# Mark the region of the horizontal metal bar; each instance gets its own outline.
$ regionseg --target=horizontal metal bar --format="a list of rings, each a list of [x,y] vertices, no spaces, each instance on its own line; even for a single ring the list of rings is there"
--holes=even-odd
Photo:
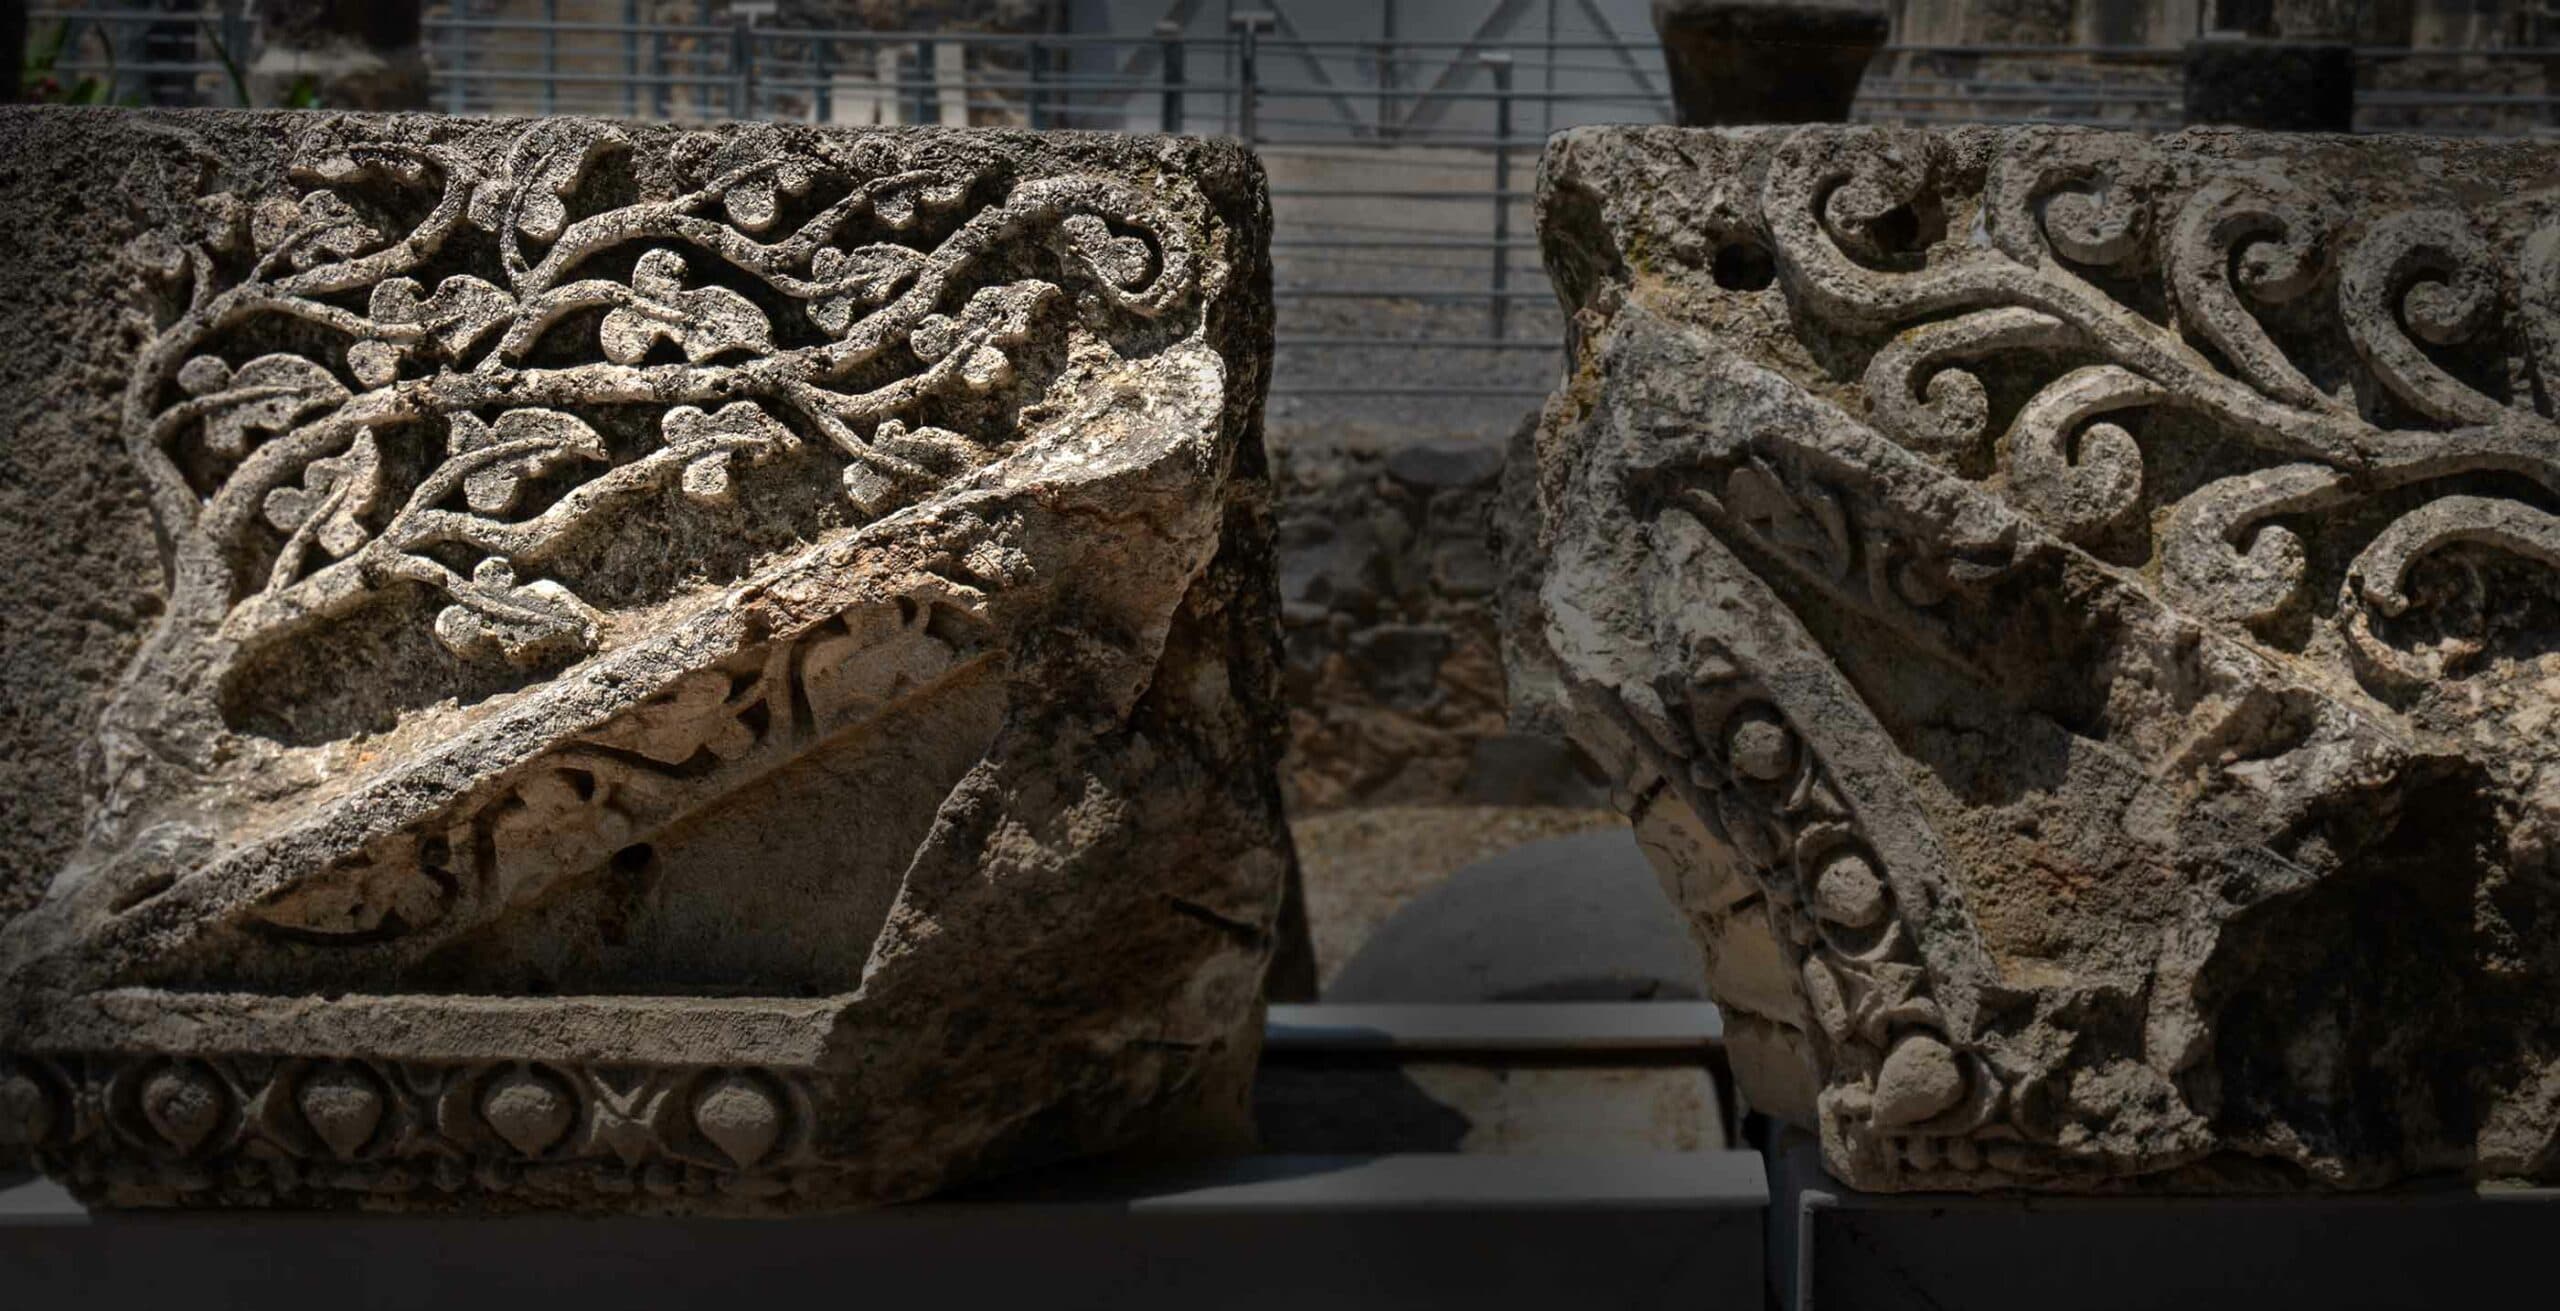
[[[2083,45],[2053,46],[2021,44],[1929,45],[1889,44],[1879,50],[1882,55],[2038,56],[2077,55],[2181,62],[2184,56],[2183,46],[2143,46]]]
[[[422,18],[422,27],[425,32],[455,31],[578,32],[641,35],[727,37],[733,35],[735,26],[652,23],[631,24],[589,21],[493,18],[465,18],[442,15]]]
[[[211,74],[224,71],[224,66],[217,62],[183,62],[105,61],[88,58],[56,61],[51,71],[59,73],[95,73],[131,76],[171,73]]]
[[[1374,151],[1422,147],[1514,152],[1544,151],[1548,138],[1542,135],[1536,137],[1455,134],[1439,135],[1432,129],[1394,129],[1381,136],[1373,125],[1363,124],[1357,127],[1343,125],[1354,134],[1338,138],[1257,136],[1256,149],[1357,146]],[[1342,122],[1338,119],[1279,120],[1297,123]],[[1263,115],[1260,122],[1276,121]]]
[[[2183,125],[2182,120],[2138,117],[2106,118],[2076,115],[1977,115],[1899,111],[1887,111],[1860,116],[1854,121],[1889,125],[1932,124],[1994,126],[2083,126],[2142,131],[2173,130]]]
[[[2354,51],[2359,58],[2396,59],[2479,56],[2487,58],[2506,57],[2543,58],[2560,57],[2560,46],[2469,47],[2400,47],[2359,45]]]
[[[1502,199],[1515,201],[1533,199],[1536,193],[1530,191],[1486,189],[1461,191],[1449,190],[1380,190],[1333,188],[1272,188],[1269,194],[1275,198],[1351,198],[1478,201]]]
[[[1702,1052],[1720,1046],[1724,1034],[1720,1011],[1708,1002],[1514,1002],[1476,1005],[1375,1005],[1273,1004],[1265,1017],[1265,1050],[1281,1052]]]
[[[1539,244],[1535,238],[1519,238],[1471,240],[1460,238],[1277,238],[1268,243],[1271,249],[1438,249],[1473,251],[1488,251],[1496,249],[1535,249]]]
[[[1627,93],[1601,94],[1577,91],[1550,92],[1523,90],[1455,91],[1380,89],[1366,85],[1344,86],[1300,86],[1263,84],[1257,90],[1266,98],[1301,99],[1309,98],[1330,99],[1348,95],[1369,98],[1383,95],[1399,102],[1428,100],[1439,101],[1498,101],[1652,105],[1662,103],[1667,97]]]
[[[29,21],[80,21],[129,25],[189,22],[197,20],[215,21],[221,17],[217,12],[209,10],[183,11],[167,11],[120,9],[87,10],[83,9],[31,9],[26,13]]]
[[[1271,394],[1275,399],[1368,396],[1455,397],[1504,397],[1537,398],[1550,394],[1548,389],[1450,386],[1378,386],[1294,387],[1275,381]]]
[[[2183,101],[2183,90],[2174,88],[2159,94],[2125,95],[2054,93],[2024,93],[1916,92],[1870,91],[1862,87],[1856,97],[1863,102],[2012,104],[2019,103],[2093,104],[2154,104],[2177,103]]]
[[[1283,335],[1274,339],[1275,348],[1429,348],[1434,349],[1561,352],[1563,346],[1559,342],[1501,338],[1414,338],[1346,336],[1340,337],[1294,337]]]
[[[448,82],[475,83],[501,82],[516,83],[554,83],[576,85],[658,85],[726,88],[735,85],[735,74],[711,73],[654,75],[625,73],[586,74],[546,70],[542,68],[493,68],[474,64],[467,67],[436,69],[435,78]]]
[[[2560,104],[2560,96],[2515,94],[2406,91],[2358,92],[2355,98],[2357,107],[2479,107],[2543,107]]]
[[[1386,288],[1274,288],[1273,295],[1277,298],[1442,301],[1553,300],[1553,292],[1543,288],[1535,290],[1450,290],[1390,287]]]

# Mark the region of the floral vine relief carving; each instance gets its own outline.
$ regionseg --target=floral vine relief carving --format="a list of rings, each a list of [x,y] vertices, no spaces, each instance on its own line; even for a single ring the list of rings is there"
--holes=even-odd
[[[2259,626],[2309,601],[2309,535],[2321,521],[2393,495],[2411,501],[2349,561],[2331,612],[2359,677],[2375,687],[2415,687],[2459,672],[2477,644],[2454,633],[2391,641],[2382,630],[2415,603],[2409,579],[2422,558],[2458,544],[2489,549],[2534,567],[2560,568],[2560,516],[2519,498],[2427,492],[2450,478],[2502,474],[2560,495],[2560,434],[2548,412],[2560,390],[2560,216],[2549,193],[2528,193],[2470,212],[2439,203],[2374,212],[2352,184],[2282,159],[2211,162],[2113,134],[2021,133],[1991,163],[1964,258],[1923,257],[1931,226],[1950,227],[1941,195],[1954,161],[1934,138],[1808,131],[1777,150],[1759,198],[1765,231],[1794,289],[1819,319],[1894,336],[1867,364],[1862,384],[1878,427],[1911,450],[1999,477],[2007,497],[2063,538],[2086,545],[2133,532],[2156,540],[2161,587],[2176,604],[2211,619]],[[2190,487],[2162,480],[2129,424],[2143,413],[2167,413],[2220,435],[2249,467]],[[2002,433],[1995,433],[1983,376],[2024,356],[2053,364]]]
[[[558,119],[532,125],[492,160],[457,145],[350,144],[309,150],[292,165],[290,197],[205,196],[189,230],[147,233],[131,250],[169,296],[127,387],[120,423],[173,559],[170,613],[146,660],[176,661],[201,678],[313,631],[397,587],[434,595],[433,635],[456,654],[536,664],[594,651],[602,615],[547,568],[581,525],[667,486],[704,505],[734,501],[739,470],[812,447],[834,452],[850,512],[878,517],[996,456],[995,441],[918,421],[918,403],[1004,388],[1058,284],[1022,270],[1052,271],[1117,311],[1151,319],[1184,302],[1195,280],[1191,232],[1139,187],[1096,175],[1008,178],[954,150],[909,167],[910,143],[746,129],[728,138],[681,138],[669,155],[702,181],[668,198],[630,200],[632,140],[610,124]],[[600,412],[650,414],[644,438],[615,437]]]

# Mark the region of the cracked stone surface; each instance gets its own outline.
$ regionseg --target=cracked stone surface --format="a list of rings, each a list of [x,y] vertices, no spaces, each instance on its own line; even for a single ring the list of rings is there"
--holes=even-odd
[[[647,128],[585,120],[0,110],[0,210],[17,239],[0,279],[6,712],[11,817],[0,855],[0,1142],[100,1204],[757,1212],[895,1201],[990,1171],[1149,1140],[1214,1138],[1242,1124],[1264,972],[1292,863],[1275,774],[1285,732],[1260,407],[1268,360],[1267,200],[1251,156],[1227,144],[1100,135]]]
[[[2420,1174],[2560,1179],[2560,377],[2560,152],[2544,146],[2197,131],[2154,139],[2053,129],[1585,129],[1550,145],[1538,202],[1547,264],[1573,316],[1571,372],[1511,465],[1506,634],[1516,716],[1565,726],[1600,762],[1699,936],[1748,1100],[1819,1133],[1828,1168],[1861,1189],[2245,1190],[2373,1186]]]

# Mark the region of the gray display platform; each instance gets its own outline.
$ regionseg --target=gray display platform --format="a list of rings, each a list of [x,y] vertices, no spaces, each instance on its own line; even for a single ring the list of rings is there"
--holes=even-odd
[[[1863,1194],[1844,1189],[1823,1172],[1812,1144],[1790,1131],[1771,1154],[1770,1242],[1775,1306],[1796,1311],[1936,1311],[2220,1309],[2478,1308],[2553,1305],[2551,1257],[2560,1242],[2560,1190],[2451,1187],[2362,1194],[2249,1198],[2038,1198]]]
[[[1618,1158],[1420,1155],[1361,1158],[1244,1158],[1207,1168],[1134,1180],[1115,1172],[1063,1171],[966,1198],[843,1216],[761,1221],[517,1218],[486,1220],[246,1213],[88,1214],[51,1183],[29,1183],[0,1194],[0,1304],[19,1311],[167,1306],[498,1311],[519,1307],[716,1308],[798,1297],[852,1305],[1146,1309],[1466,1306],[1474,1311],[1508,1308],[1755,1308],[1762,1305],[1765,1175],[1757,1153],[1718,1152]]]

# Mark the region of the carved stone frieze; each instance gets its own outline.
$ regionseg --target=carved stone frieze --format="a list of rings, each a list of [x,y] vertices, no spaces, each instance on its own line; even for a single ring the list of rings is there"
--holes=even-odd
[[[2246,1189],[2371,1185],[2426,1172],[2560,1178],[2560,518],[2560,152],[2546,147],[2195,132],[2154,139],[2056,129],[1923,131],[1577,129],[1549,147],[1539,205],[1548,268],[1573,314],[1571,371],[1513,465],[1508,657],[1521,687],[1623,780],[1618,796],[1706,947],[1745,1091],[1756,1105],[1820,1131],[1828,1167],[1858,1188]]]
[[[1273,768],[1282,731],[1259,408],[1269,342],[1262,182],[1248,154],[1207,142],[956,132],[835,133],[756,125],[687,132],[568,119],[9,112],[0,121],[12,166],[0,207],[30,251],[0,290],[17,457],[128,489],[91,522],[62,522],[15,492],[0,509],[36,620],[85,590],[101,623],[37,628],[17,665],[90,671],[69,697],[11,687],[11,745],[71,761],[24,789],[33,824],[0,853],[0,971],[1,1131],[89,1196],[120,1204],[281,1203],[745,1209],[890,1201],[981,1171],[1220,1122],[1236,1113],[1288,857]],[[155,578],[99,567],[139,527],[158,545]]]

